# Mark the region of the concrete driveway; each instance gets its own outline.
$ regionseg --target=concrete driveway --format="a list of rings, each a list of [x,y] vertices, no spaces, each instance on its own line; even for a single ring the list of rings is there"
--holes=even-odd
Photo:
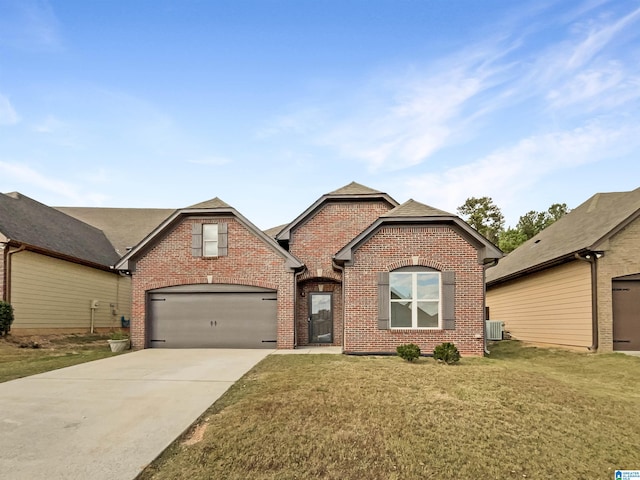
[[[0,479],[93,479],[132,479],[159,454],[238,379],[273,350],[236,350],[228,349],[182,350],[148,349],[58,370],[0,384]]]

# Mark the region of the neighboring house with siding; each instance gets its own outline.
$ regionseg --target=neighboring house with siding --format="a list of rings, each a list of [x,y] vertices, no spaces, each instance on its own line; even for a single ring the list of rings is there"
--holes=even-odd
[[[640,221],[640,188],[628,192],[598,193],[502,259],[497,266],[487,271],[487,302],[492,320],[504,321],[506,328],[514,338],[537,343],[576,347],[599,352],[622,351],[640,351]]]
[[[336,345],[348,353],[393,353],[398,345],[413,342],[429,353],[439,342],[454,342],[464,355],[482,355],[484,350],[484,277],[486,267],[502,256],[502,252],[455,215],[410,200],[401,205],[385,193],[354,183],[322,196],[291,223],[279,229],[262,232],[237,211],[217,198],[173,213],[121,259],[115,268],[132,276],[133,298],[131,331],[134,347],[207,347],[290,348],[306,345]]]
[[[11,333],[42,333],[88,331],[93,317],[94,328],[110,328],[120,325],[120,316],[130,316],[130,301],[131,293],[130,280],[110,268],[120,257],[102,231],[19,193],[0,194],[0,298],[11,303],[14,308],[15,317]],[[91,309],[92,300],[98,300],[97,308]]]

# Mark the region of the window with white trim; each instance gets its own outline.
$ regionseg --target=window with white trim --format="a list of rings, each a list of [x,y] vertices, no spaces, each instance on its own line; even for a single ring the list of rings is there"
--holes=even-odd
[[[410,272],[391,272],[389,276],[390,310],[390,328],[436,329],[441,328],[441,276],[439,272],[428,271],[420,272],[412,271]]]
[[[213,257],[218,256],[218,224],[202,224],[202,250],[203,256],[208,257]]]

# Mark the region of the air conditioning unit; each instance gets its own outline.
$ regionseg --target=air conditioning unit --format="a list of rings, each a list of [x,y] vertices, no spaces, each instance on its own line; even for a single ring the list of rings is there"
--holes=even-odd
[[[503,338],[504,322],[500,321],[490,320],[486,322],[486,336],[487,340],[502,340]]]

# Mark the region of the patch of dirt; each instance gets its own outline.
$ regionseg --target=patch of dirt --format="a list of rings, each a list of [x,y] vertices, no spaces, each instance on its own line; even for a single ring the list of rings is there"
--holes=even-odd
[[[193,428],[193,429],[183,441],[182,444],[188,446],[194,445],[202,441],[204,437],[204,434],[208,426],[208,423],[201,423]]]
[[[83,345],[103,344],[106,337],[101,335],[77,334],[58,334],[36,335],[10,335],[0,338],[7,346],[18,348],[43,349],[53,350],[60,349],[66,349]]]

